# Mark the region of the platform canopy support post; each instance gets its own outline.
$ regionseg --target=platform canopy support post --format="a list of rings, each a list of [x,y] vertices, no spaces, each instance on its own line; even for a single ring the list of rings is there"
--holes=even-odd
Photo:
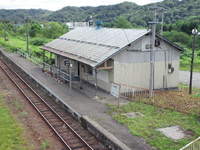
[[[52,61],[52,52],[50,52],[50,59],[49,63],[50,67],[50,71],[52,74],[52,64],[53,66]]]
[[[83,70],[82,66],[80,62],[78,62],[78,73],[80,86],[80,89],[82,89],[82,74]]]
[[[68,62],[70,62],[69,67],[69,79],[70,91],[72,88],[72,69],[73,65],[71,60]]]
[[[95,97],[97,100],[97,94],[98,86],[97,73],[97,69],[95,67],[94,71],[95,75]]]
[[[50,52],[50,65],[52,65],[52,52]]]
[[[59,55],[57,55],[57,59],[58,71],[58,80],[60,78],[60,74],[61,66],[61,61],[60,63],[61,59],[61,56]]]

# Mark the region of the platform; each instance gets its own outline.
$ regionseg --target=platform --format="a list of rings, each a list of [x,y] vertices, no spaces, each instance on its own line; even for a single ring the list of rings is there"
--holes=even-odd
[[[150,150],[152,149],[143,139],[136,136],[132,136],[129,132],[127,128],[114,121],[111,116],[107,113],[108,109],[107,104],[114,104],[114,105],[118,103],[115,98],[106,93],[102,91],[98,91],[97,94],[99,97],[98,99],[94,99],[94,94],[95,92],[93,88],[85,86],[83,90],[73,89],[70,90],[69,85],[65,84],[58,83],[56,79],[42,72],[41,68],[24,58],[19,56],[18,54],[5,52],[2,48],[1,50],[2,52],[23,70],[29,75],[34,77],[34,79],[46,88],[51,93],[63,101],[67,105],[71,107],[74,110],[80,115],[86,116],[93,122],[97,122],[100,126],[113,135],[128,147],[133,150]],[[120,104],[122,105],[128,102],[126,100],[120,99]]]

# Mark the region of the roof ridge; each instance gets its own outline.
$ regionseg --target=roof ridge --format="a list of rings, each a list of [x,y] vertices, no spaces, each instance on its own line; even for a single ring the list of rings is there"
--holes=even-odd
[[[138,28],[120,28],[112,27],[114,28],[108,27],[102,27],[99,29],[97,30],[106,29],[110,29],[123,30],[147,30],[148,32],[148,29],[144,28],[143,29],[141,28],[142,29]],[[96,29],[96,26],[92,26],[94,27],[76,27],[75,29],[81,28],[85,28]]]
[[[90,42],[79,40],[72,39],[64,38],[60,37],[59,39],[63,40],[72,41],[76,42],[89,44],[94,45],[102,46],[103,47],[116,48],[116,49],[119,48],[120,48],[120,47],[109,45],[104,44],[100,44],[92,42]]]

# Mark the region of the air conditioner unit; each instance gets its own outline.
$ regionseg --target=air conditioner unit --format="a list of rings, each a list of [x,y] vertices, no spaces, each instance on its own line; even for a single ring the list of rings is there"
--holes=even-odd
[[[159,39],[156,39],[155,42],[155,47],[159,47],[160,45],[161,44]]]
[[[175,70],[171,63],[169,64],[168,65],[168,73],[172,74],[174,71]]]

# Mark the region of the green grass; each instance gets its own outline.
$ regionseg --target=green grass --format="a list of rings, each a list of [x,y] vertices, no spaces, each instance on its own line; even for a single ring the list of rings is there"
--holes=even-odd
[[[123,106],[118,111],[116,106],[108,106],[110,107],[110,111],[109,112],[115,120],[124,125],[127,126],[131,134],[136,136],[143,137],[151,146],[155,147],[160,150],[177,150],[179,149],[199,136],[200,136],[200,122],[198,122],[197,117],[197,116],[192,115],[188,115],[166,109],[162,109],[154,106],[145,104],[143,103],[136,102],[132,102],[128,104]],[[154,129],[167,127],[171,126],[175,126],[173,125],[178,125],[182,127],[184,130],[188,130],[193,132],[195,134],[191,137],[176,141],[174,141],[166,137],[159,132]],[[140,117],[132,119],[133,118],[128,118],[122,113],[126,113],[128,112],[140,112],[145,115],[143,116],[145,117]],[[116,113],[119,111],[121,113]]]
[[[0,94],[0,115],[1,113],[0,122],[0,150],[28,150],[28,148],[24,145],[26,145],[24,140],[22,136],[23,130],[16,122],[11,115],[9,111],[5,106],[3,102],[3,98]]]
[[[28,54],[28,52],[26,48],[26,41],[24,37],[18,36],[9,35],[9,39],[10,40],[6,41],[1,37],[0,38],[0,46],[4,47],[7,50],[13,52],[19,50],[24,53]],[[31,55],[31,60],[34,62],[42,62],[42,58],[43,58],[42,56],[43,50],[40,49],[40,46],[36,46],[31,44],[31,42],[29,42],[29,48]],[[50,58],[50,53],[45,53],[45,56],[48,58]],[[53,39],[49,39],[43,38],[46,42],[48,42],[52,40]],[[31,40],[37,39],[40,37],[37,37],[35,38],[28,39]],[[53,57],[51,58],[54,58],[54,54]]]
[[[1,45],[6,47],[7,48],[18,48],[25,52],[27,52],[26,49],[26,40],[24,38],[17,36],[9,36],[9,40],[8,41],[4,41],[4,39],[2,38],[0,38],[0,43]],[[41,50],[39,46],[37,46],[29,44],[30,51],[31,49],[33,53],[34,52],[38,52],[37,51],[41,52]]]

